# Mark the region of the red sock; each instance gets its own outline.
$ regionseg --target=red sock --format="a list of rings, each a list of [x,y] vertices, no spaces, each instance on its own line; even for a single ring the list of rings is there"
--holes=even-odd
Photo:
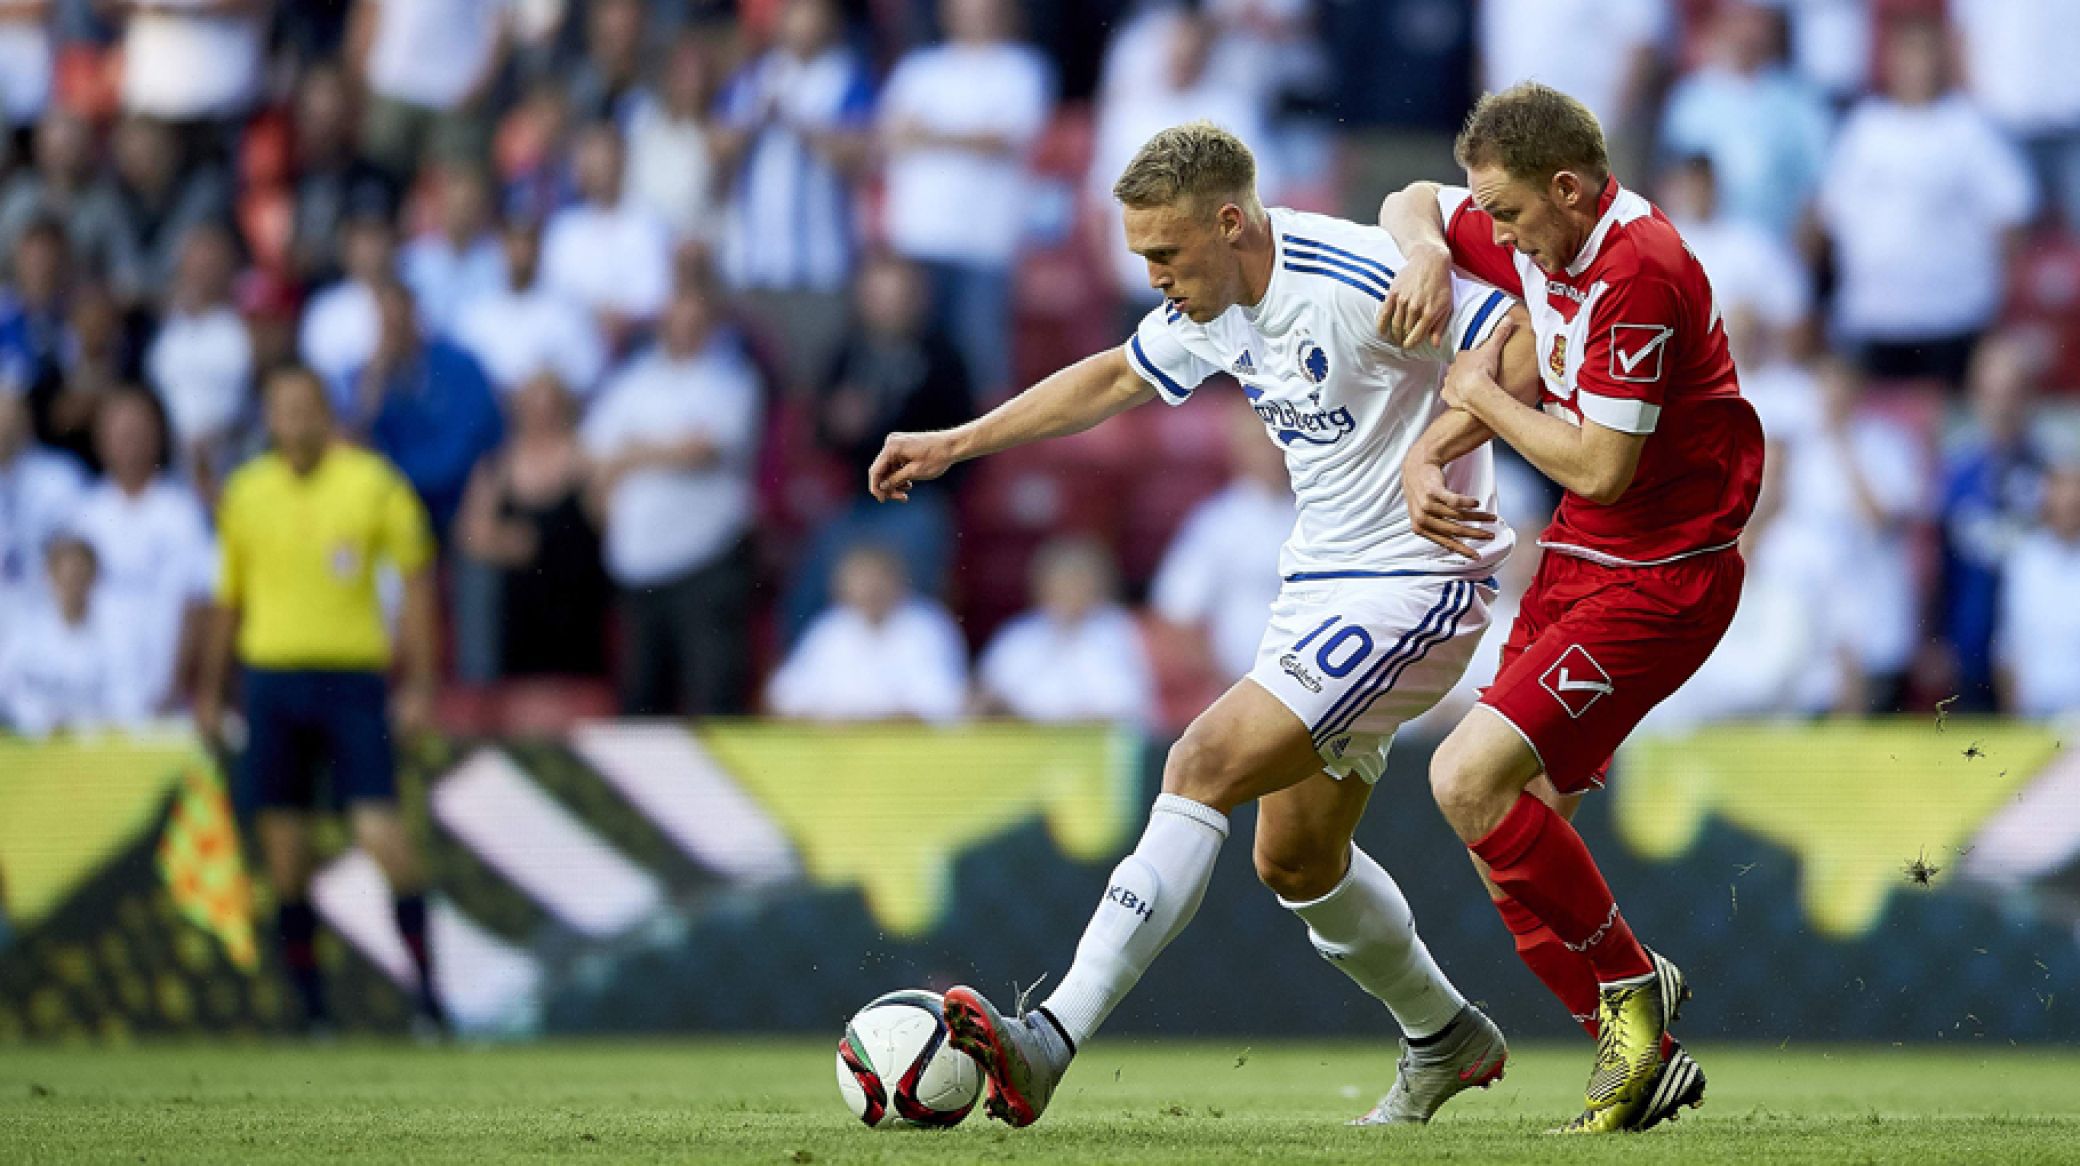
[[[1495,829],[1468,847],[1487,865],[1494,883],[1529,910],[1571,951],[1583,953],[1600,984],[1650,975],[1654,967],[1617,908],[1613,896],[1582,841],[1567,822],[1537,798],[1523,793]]]
[[[1512,899],[1504,898],[1493,903],[1512,934],[1519,957],[1564,1006],[1593,1040],[1600,1032],[1598,1016],[1599,989],[1594,971],[1582,954],[1570,949],[1526,907]],[[1665,1033],[1662,1040],[1663,1059],[1672,1056],[1676,1041]]]
[[[1595,973],[1582,955],[1569,949],[1526,907],[1513,899],[1503,898],[1494,904],[1515,941],[1516,950],[1521,960],[1562,1004],[1576,1022],[1584,1027],[1592,1039],[1597,1035],[1599,991]]]

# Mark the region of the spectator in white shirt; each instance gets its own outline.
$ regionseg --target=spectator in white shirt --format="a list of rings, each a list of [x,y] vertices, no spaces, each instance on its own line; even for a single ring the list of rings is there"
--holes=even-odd
[[[626,715],[712,715],[743,711],[748,669],[747,619],[752,579],[748,537],[753,515],[752,475],[761,427],[761,384],[734,337],[718,331],[708,291],[691,285],[674,294],[661,320],[657,345],[609,382],[581,428],[580,441],[593,466],[593,489],[604,510],[605,565],[619,590],[623,633],[621,699]]]
[[[1006,0],[943,0],[940,10],[948,42],[912,51],[895,66],[881,99],[880,134],[887,153],[887,237],[892,250],[924,265],[933,278],[937,325],[955,341],[986,399],[1010,387],[1011,265],[1025,229],[1027,152],[1045,127],[1052,108],[1053,81],[1049,65],[1037,51],[1012,39],[1017,15]]]
[[[60,535],[48,544],[45,561],[53,602],[30,611],[0,649],[0,722],[26,737],[39,738],[61,731],[79,732],[133,726],[145,721],[150,714],[137,689],[135,663],[116,631],[90,605],[98,566],[92,546],[74,536]]]
[[[379,210],[365,207],[346,220],[341,248],[344,277],[311,297],[299,329],[298,351],[303,361],[323,378],[336,401],[346,396],[354,372],[365,365],[376,350],[380,330],[375,288],[396,278],[396,234],[390,219]]]
[[[563,295],[592,314],[610,352],[622,352],[641,327],[656,319],[672,289],[672,249],[668,230],[644,205],[624,193],[625,149],[618,131],[609,124],[594,124],[581,132],[573,146],[573,168],[580,201],[555,213],[547,223],[542,249],[541,280],[550,290]]]
[[[44,600],[44,573],[40,568],[42,547],[67,524],[85,488],[84,473],[74,458],[34,444],[28,400],[23,394],[0,388],[0,645],[6,642],[10,621]]]
[[[1924,19],[1902,19],[1891,24],[1885,44],[1886,94],[1859,102],[1844,121],[1820,196],[1820,215],[1835,244],[1840,280],[1833,323],[1842,338],[1859,346],[1865,371],[1884,379],[1933,377],[1953,385],[1962,381],[1976,339],[2001,306],[2007,253],[2014,231],[2030,218],[2034,204],[2031,180],[2018,152],[1967,98],[1949,90],[1942,25]]]
[[[363,148],[369,158],[400,178],[414,172],[425,155],[446,162],[479,163],[489,150],[490,115],[483,105],[505,60],[508,0],[359,0],[350,18],[349,57],[372,94],[362,125]]]
[[[504,278],[500,289],[460,308],[453,338],[477,358],[500,393],[511,393],[539,372],[550,371],[579,399],[588,398],[597,387],[607,359],[600,335],[591,315],[540,282],[541,229],[536,224],[517,218],[507,224],[502,234]]]
[[[836,572],[836,603],[817,618],[766,686],[767,710],[778,716],[825,721],[921,721],[946,724],[961,717],[968,679],[965,647],[957,625],[940,604],[911,594],[902,562],[892,552],[865,544],[848,551]]]
[[[52,77],[52,54],[49,24],[54,0],[0,0],[0,132],[12,132],[37,121],[49,100]]]
[[[163,320],[144,357],[149,383],[165,407],[180,462],[208,481],[226,468],[240,421],[246,415],[254,362],[250,333],[232,298],[238,260],[234,240],[224,226],[208,224],[192,230],[183,244]]]
[[[1249,673],[1279,586],[1278,557],[1297,515],[1282,450],[1265,436],[1261,419],[1244,404],[1235,404],[1227,433],[1231,482],[1189,512],[1164,555],[1150,591],[1150,604],[1161,619],[1190,633],[1179,640],[1201,646],[1194,654],[1207,658],[1210,669],[1224,685]]]
[[[1663,150],[1676,155],[1701,155],[1710,159],[1719,185],[1721,206],[1727,218],[1759,226],[1787,244],[1804,219],[1825,167],[1831,114],[1820,92],[1782,65],[1782,14],[1754,0],[1736,0],[1722,5],[1715,18],[1707,63],[1679,80],[1669,95],[1662,130]]]
[[[1092,541],[1067,539],[1048,543],[1037,553],[1031,568],[1032,609],[1012,619],[996,633],[980,660],[975,702],[978,713],[1039,722],[1112,722],[1146,726],[1155,714],[1157,701],[1153,676],[1139,627],[1129,612],[1118,603],[1116,569],[1106,548]]]
[[[2075,580],[2080,578],[2080,464],[2068,464],[2053,470],[2046,478],[2041,527],[2024,538],[2010,555],[2002,582],[2000,624],[1996,639],[1998,657],[2007,681],[2009,711],[2033,718],[2080,713],[2080,605],[2073,601]]]
[[[122,41],[122,95],[125,110],[175,122],[233,118],[249,112],[262,93],[265,33],[274,5],[273,0],[153,0],[122,5],[127,11]]]
[[[1842,712],[1897,712],[1904,701],[1906,674],[1921,640],[1920,619],[1925,597],[1913,555],[1916,528],[1934,516],[1931,452],[1902,422],[1865,407],[1864,378],[1850,366],[1830,362],[1812,378],[1775,377],[1763,416],[1785,453],[1781,482],[1783,505],[1756,546],[1756,570],[1799,580],[1816,619],[1815,658],[1821,661],[1805,703],[1816,712],[1830,704]],[[1839,685],[1822,684],[1825,659],[1839,652],[1845,675]]]
[[[1149,286],[1146,261],[1125,247],[1121,205],[1111,195],[1112,184],[1143,144],[1164,128],[1198,119],[1212,121],[1253,147],[1258,165],[1257,186],[1270,200],[1276,200],[1280,177],[1272,170],[1268,94],[1233,83],[1223,70],[1218,26],[1208,14],[1181,7],[1160,7],[1141,18],[1108,47],[1107,86],[1098,96],[1092,164],[1087,176],[1087,201],[1097,245],[1126,304],[1126,314],[1136,323],[1158,296]]]
[[[457,165],[443,172],[438,185],[438,219],[436,228],[408,242],[399,256],[400,276],[415,295],[423,325],[438,335],[451,336],[462,312],[479,298],[501,292],[506,284],[506,265],[492,221],[492,196],[487,175],[475,166]]]
[[[723,270],[735,291],[736,308],[769,336],[785,338],[786,375],[792,387],[805,390],[824,369],[846,323],[846,290],[855,263],[855,184],[867,167],[873,94],[867,66],[844,42],[843,18],[834,0],[786,0],[780,13],[775,46],[740,71],[724,89],[715,140],[719,164],[733,192],[722,249]]]
[[[2062,214],[2068,229],[2080,229],[2080,67],[2080,7],[2067,0],[1953,0],[1948,11],[1961,37],[1966,85],[1981,109],[2023,145],[2050,207]]]
[[[1537,80],[1578,98],[1594,112],[1610,137],[1619,140],[1644,127],[1647,102],[1659,77],[1661,48],[1669,33],[1672,18],[1667,0],[1483,0],[1477,34],[1483,88],[1494,93],[1524,80]]]
[[[718,174],[708,108],[712,86],[708,44],[697,35],[687,35],[674,42],[657,86],[636,96],[627,121],[628,195],[662,221],[677,240],[712,247],[722,227],[718,198]]]
[[[160,415],[150,397],[125,391],[103,401],[96,419],[94,440],[106,476],[85,493],[70,528],[92,546],[101,565],[93,604],[126,644],[144,705],[155,713],[170,708],[179,680],[191,671],[202,617],[214,583],[214,546],[202,505],[190,489],[159,473],[162,445]]]

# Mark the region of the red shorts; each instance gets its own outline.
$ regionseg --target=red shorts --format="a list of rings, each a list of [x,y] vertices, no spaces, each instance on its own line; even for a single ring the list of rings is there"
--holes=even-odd
[[[1534,749],[1551,781],[1564,794],[1602,785],[1613,753],[1645,714],[1692,677],[1714,650],[1735,615],[1745,567],[1737,549],[1730,548],[1660,566],[1610,567],[1558,552],[1546,551],[1502,651],[1497,679],[1482,693],[1482,702],[1504,717]]]

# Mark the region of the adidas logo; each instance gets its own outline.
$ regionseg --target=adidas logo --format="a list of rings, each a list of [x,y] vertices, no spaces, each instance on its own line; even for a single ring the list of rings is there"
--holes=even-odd
[[[1244,350],[1231,366],[1232,371],[1238,375],[1249,375],[1255,373],[1255,368],[1252,356],[1248,350]]]

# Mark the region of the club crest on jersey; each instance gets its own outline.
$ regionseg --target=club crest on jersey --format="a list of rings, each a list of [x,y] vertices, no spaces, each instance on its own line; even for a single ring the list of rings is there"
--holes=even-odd
[[[1567,711],[1572,720],[1583,716],[1599,699],[1614,693],[1615,685],[1608,673],[1578,644],[1571,644],[1540,678],[1540,683]]]
[[[1298,358],[1302,372],[1311,383],[1319,385],[1326,381],[1330,372],[1329,360],[1325,351],[1316,343],[1310,339],[1303,339],[1299,345]]]
[[[1567,335],[1556,335],[1548,360],[1548,370],[1554,379],[1564,381],[1565,375],[1567,344]]]
[[[1237,376],[1253,375],[1256,371],[1252,355],[1250,351],[1246,349],[1235,359],[1230,370]]]

